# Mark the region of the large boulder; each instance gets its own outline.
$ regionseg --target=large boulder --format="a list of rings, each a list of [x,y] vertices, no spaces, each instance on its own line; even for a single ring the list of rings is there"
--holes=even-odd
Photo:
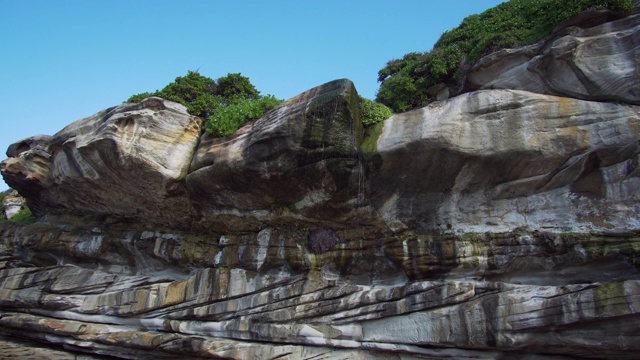
[[[39,136],[23,140],[11,146],[6,154],[10,157],[1,164],[1,170],[6,182],[28,199],[29,205],[37,215],[73,214],[134,219],[138,221],[176,227],[188,224],[194,214],[186,192],[184,180],[201,132],[201,120],[188,114],[184,106],[158,98],[151,97],[139,103],[129,103],[104,110],[94,115],[74,122],[53,136]]]
[[[359,97],[351,81],[343,79],[330,82],[307,91],[285,102],[255,121],[249,123],[229,137],[217,138],[201,131],[201,119],[189,115],[182,105],[158,98],[148,98],[137,104],[126,104],[105,110],[72,124],[53,136],[36,136],[13,144],[7,153],[10,158],[2,162],[2,172],[7,182],[27,198],[36,215],[61,221],[61,215],[84,216],[95,220],[124,221],[180,229],[196,229],[205,231],[254,230],[269,225],[298,224],[344,226],[352,222],[371,223],[375,220],[366,204],[364,189],[364,166],[359,147],[364,132],[360,116]]]
[[[362,139],[363,129],[360,117],[359,98],[352,81],[343,79],[327,83],[296,96],[269,112],[262,118],[243,127],[231,137],[219,138],[204,135],[192,162],[189,175],[186,180],[192,201],[202,215],[205,226],[211,227],[223,221],[225,227],[248,228],[262,228],[261,222],[272,222],[276,217],[280,223],[287,221],[324,221],[343,222],[353,218],[363,199],[363,173],[362,160],[358,155],[358,148]]]

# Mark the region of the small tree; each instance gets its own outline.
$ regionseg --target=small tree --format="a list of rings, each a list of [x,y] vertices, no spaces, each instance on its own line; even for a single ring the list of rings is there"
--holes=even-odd
[[[169,84],[159,92],[159,96],[169,100],[179,102],[186,106],[195,101],[200,97],[206,95],[217,95],[217,85],[215,81],[196,72],[189,71],[187,75],[182,77],[177,77],[174,82]]]

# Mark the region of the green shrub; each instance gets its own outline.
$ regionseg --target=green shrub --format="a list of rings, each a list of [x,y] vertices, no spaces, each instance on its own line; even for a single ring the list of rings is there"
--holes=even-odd
[[[205,126],[207,131],[215,136],[225,137],[231,135],[247,122],[260,118],[267,111],[273,108],[282,101],[270,95],[256,99],[239,99],[225,106],[220,106],[206,118]]]
[[[457,28],[445,32],[436,43],[430,52],[420,53],[414,52],[407,54],[401,59],[390,60],[378,74],[378,80],[381,84],[376,100],[388,106],[396,112],[405,111],[428,104],[431,100],[427,91],[432,86],[441,83],[454,86],[461,80],[466,70],[483,56],[504,48],[510,48],[534,43],[548,36],[560,22],[590,8],[629,11],[633,9],[632,0],[512,0],[501,4],[482,13],[465,18]]]
[[[149,97],[154,96],[158,96],[157,92],[155,93],[151,93],[145,92],[139,94],[133,95],[128,99],[124,102],[139,102]]]
[[[34,223],[36,220],[35,216],[34,216],[29,208],[22,208],[21,210],[17,212],[14,216],[9,219],[9,221],[19,223]]]
[[[393,115],[393,113],[390,108],[385,105],[381,103],[377,102],[364,98],[360,98],[360,107],[362,115],[362,123],[366,126],[373,125],[380,122],[385,120]]]
[[[220,102],[217,96],[217,85],[215,81],[196,72],[189,71],[186,76],[178,77],[171,83],[167,85],[161,90],[152,93],[146,92],[132,96],[125,102],[138,102],[150,96],[157,96],[162,98],[180,103],[187,107],[188,111],[193,115],[201,117],[205,117],[208,115],[209,107],[215,106]]]
[[[239,73],[230,73],[216,81],[190,70],[186,76],[179,77],[159,91],[151,93],[147,92],[131,96],[126,102],[138,102],[150,96],[156,96],[183,104],[191,114],[205,119],[205,127],[208,132],[218,136],[227,136],[232,134],[245,123],[258,118],[281,102],[273,96],[261,96],[258,90],[251,84],[250,80]]]
[[[239,98],[255,100],[260,98],[259,93],[254,86],[250,83],[249,79],[243,76],[239,73],[231,73],[224,77],[218,78],[218,94],[225,98]]]

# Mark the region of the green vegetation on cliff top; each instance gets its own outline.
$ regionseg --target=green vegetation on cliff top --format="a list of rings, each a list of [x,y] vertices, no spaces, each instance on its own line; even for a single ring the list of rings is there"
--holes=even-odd
[[[431,51],[406,53],[403,58],[391,60],[378,73],[378,80],[381,84],[376,100],[386,105],[396,112],[400,112],[426,105],[433,100],[428,93],[429,88],[438,84],[455,85],[459,86],[465,72],[482,57],[500,49],[511,48],[534,43],[548,36],[559,23],[588,9],[606,9],[626,11],[632,10],[634,6],[631,0],[512,0],[501,4],[482,13],[465,18],[457,28],[445,32],[436,43]]]
[[[249,79],[239,74],[230,74],[215,81],[196,72],[189,71],[186,76],[178,77],[171,83],[167,85],[161,90],[151,93],[147,92],[131,96],[126,102],[138,102],[150,96],[156,96],[180,103],[185,106],[190,114],[203,118],[207,132],[220,137],[231,135],[247,122],[258,119],[283,101],[271,95],[261,96]],[[364,98],[360,98],[360,107],[363,117],[364,126],[371,125],[384,120],[392,115],[391,110],[384,105]]]
[[[466,71],[482,57],[498,50],[532,44],[548,36],[559,23],[588,9],[607,9],[623,11],[632,10],[634,6],[631,0],[510,0],[482,13],[466,17],[458,27],[444,33],[436,43],[431,51],[408,53],[400,59],[392,59],[378,73],[378,80],[381,84],[375,101],[360,98],[360,106],[364,126],[371,126],[391,116],[393,112],[402,112],[426,105],[432,101],[430,88],[439,84],[460,87]],[[190,113],[204,119],[206,131],[216,136],[229,136],[246,123],[259,118],[283,101],[271,95],[261,96],[246,76],[231,73],[215,81],[190,70],[187,75],[177,78],[161,90],[151,93],[146,92],[132,96],[126,102],[138,102],[149,96],[157,96],[184,104]]]
[[[138,102],[150,96],[156,96],[183,104],[190,114],[203,118],[205,122],[205,127],[208,132],[216,136],[229,136],[247,122],[260,118],[265,112],[273,108],[282,101],[271,95],[261,96],[250,80],[239,73],[230,73],[226,76],[220,78],[216,81],[189,70],[186,76],[178,77],[171,83],[167,85],[161,90],[151,93],[147,92],[131,96],[126,102]]]

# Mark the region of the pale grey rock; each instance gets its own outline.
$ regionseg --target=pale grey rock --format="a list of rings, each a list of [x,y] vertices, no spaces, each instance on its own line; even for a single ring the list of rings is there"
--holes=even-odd
[[[104,267],[93,269],[71,265],[85,241],[79,229],[74,235],[43,223],[26,226],[4,223],[0,228],[0,332],[95,354],[106,354],[128,359],[209,357],[246,358],[268,356],[289,356],[294,359],[321,358],[450,358],[491,359],[506,357],[518,359],[609,358],[631,359],[639,349],[634,340],[640,314],[640,272],[637,268],[639,241],[637,237],[523,231],[504,234],[451,235],[426,236],[406,232],[402,235],[369,233],[364,229],[335,233],[344,240],[322,254],[302,245],[306,240],[304,232],[296,229],[268,228],[252,233],[226,235],[221,243],[206,234],[143,232],[103,233],[102,247],[115,250],[124,238],[130,237],[134,243],[146,241],[152,245],[117,251],[124,257],[148,264],[163,257],[192,270],[148,277],[144,268]],[[90,252],[85,264],[99,264],[110,258],[110,251]],[[54,256],[46,267],[36,255],[44,253]],[[205,266],[205,261],[219,261],[217,265]],[[67,251],[58,251],[62,243]]]
[[[590,22],[601,22],[607,19],[608,12],[593,11],[582,14],[578,19],[573,19],[549,38],[539,43],[521,48],[501,50],[480,60],[467,75],[466,90],[487,89],[515,89],[596,101],[614,101],[640,105],[640,91],[637,85],[638,70],[640,66],[640,13],[612,21],[608,21],[591,27]]]
[[[511,90],[486,90],[469,93],[410,112],[395,115],[380,125],[369,183],[373,204],[392,229],[416,228],[430,230],[451,227],[453,231],[474,232],[496,231],[501,232],[524,226],[534,229],[553,229],[566,231],[617,230],[636,230],[640,228],[638,188],[640,181],[637,169],[640,134],[640,106],[585,101]]]
[[[34,137],[11,145],[1,172],[33,206],[40,222],[28,225],[0,221],[0,334],[56,347],[44,352],[63,359],[62,350],[127,359],[189,359],[193,358],[260,359],[635,359],[640,348],[640,244],[639,173],[640,107],[632,104],[638,81],[627,73],[632,63],[617,51],[636,54],[637,16],[619,20],[619,14],[591,13],[568,22],[547,42],[511,52],[504,62],[512,65],[503,77],[495,69],[501,60],[490,56],[473,78],[515,88],[471,91],[455,98],[444,86],[430,89],[443,100],[422,109],[396,115],[362,134],[354,84],[342,79],[305,92],[223,140],[199,134],[200,120],[189,116],[182,106],[155,98],[110,109],[73,124],[52,137]],[[517,67],[538,56],[559,76],[545,82]],[[622,61],[618,78],[609,65],[575,81],[576,68],[592,62]],[[40,349],[20,349],[19,355],[41,354]],[[0,342],[0,349],[15,355],[16,349]],[[601,56],[582,46],[602,46]],[[621,34],[619,43],[610,36],[613,30]],[[549,95],[551,88],[564,96]]]
[[[46,214],[71,214],[126,218],[177,227],[189,222],[192,215],[192,208],[187,196],[184,182],[190,161],[200,136],[201,120],[188,114],[184,106],[158,98],[148,98],[137,104],[130,103],[107,109],[87,118],[76,121],[51,137],[39,137],[23,140],[11,146],[8,153],[10,157],[2,163],[2,172],[6,182],[28,198],[30,207],[39,216]]]
[[[84,352],[109,355],[127,359],[221,357],[237,359],[286,356],[296,359],[327,358],[430,358],[491,359],[506,357],[518,359],[609,358],[631,359],[639,349],[634,340],[640,325],[640,273],[634,265],[638,256],[638,238],[530,232],[476,235],[469,237],[411,235],[363,235],[340,233],[346,239],[327,252],[318,254],[305,247],[295,246],[304,242],[301,231],[269,228],[251,234],[227,235],[222,249],[205,234],[136,232],[136,239],[156,239],[154,247],[140,248],[135,257],[156,259],[163,251],[158,243],[170,239],[182,258],[173,260],[181,264],[193,262],[199,253],[232,250],[221,257],[221,266],[194,268],[190,274],[159,277],[66,265],[74,256],[54,251],[63,238],[68,250],[84,246],[81,234],[49,236],[41,224],[22,226],[4,224],[0,231],[0,332]],[[405,274],[402,281],[380,283],[374,276],[354,279],[354,275],[365,271],[370,274],[392,272]],[[53,252],[56,264],[35,267],[33,253]],[[124,234],[112,233],[102,239],[105,247],[115,249]],[[394,270],[365,267],[386,262],[395,264]],[[108,256],[106,252],[93,254],[97,258]],[[331,274],[323,270],[331,265]]]

